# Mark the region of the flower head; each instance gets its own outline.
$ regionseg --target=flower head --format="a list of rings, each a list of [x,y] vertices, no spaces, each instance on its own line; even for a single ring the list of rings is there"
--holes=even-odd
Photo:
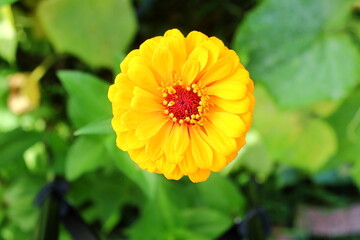
[[[139,48],[130,52],[120,65],[121,73],[117,75],[114,84],[110,86],[108,96],[112,103],[113,115],[112,125],[117,135],[117,146],[121,149],[128,152],[132,160],[136,162],[140,168],[153,172],[164,174],[166,178],[176,180],[186,175],[194,182],[205,181],[209,176],[211,171],[219,171],[235,158],[239,150],[245,143],[245,135],[251,124],[254,104],[253,89],[253,83],[248,72],[239,61],[237,54],[225,46],[222,41],[215,37],[209,37],[197,31],[192,31],[185,38],[177,28],[168,31],[162,36],[155,37],[145,41]]]

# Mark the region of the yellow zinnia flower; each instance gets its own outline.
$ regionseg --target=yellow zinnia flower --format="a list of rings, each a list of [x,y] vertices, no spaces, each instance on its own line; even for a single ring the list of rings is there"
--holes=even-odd
[[[193,183],[204,181],[209,177],[211,171],[218,172],[235,158],[239,150],[245,143],[245,135],[251,124],[254,104],[253,89],[253,83],[248,72],[239,61],[237,54],[225,46],[222,41],[215,37],[209,37],[197,31],[192,31],[185,38],[177,28],[168,31],[162,36],[155,37],[145,41],[139,48],[130,52],[120,65],[121,73],[116,76],[115,83],[109,87],[108,97],[112,103],[113,116],[112,125],[117,135],[117,146],[121,149],[128,152],[132,160],[136,162],[140,168],[153,172],[164,174],[166,178],[178,180],[186,174]]]

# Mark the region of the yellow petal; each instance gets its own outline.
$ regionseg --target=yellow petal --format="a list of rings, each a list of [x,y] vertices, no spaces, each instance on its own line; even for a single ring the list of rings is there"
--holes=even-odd
[[[147,40],[143,43],[139,47],[141,55],[142,56],[146,58],[151,60],[154,50],[159,44],[161,37],[159,36]]]
[[[116,143],[117,147],[120,149],[124,151],[127,151],[126,143],[125,142],[125,138],[127,134],[127,132],[117,132]]]
[[[236,142],[234,138],[228,137],[216,128],[214,126],[211,122],[207,121],[204,125],[205,131],[206,129],[206,134],[202,132],[199,132],[201,136],[212,148],[221,153],[225,155],[227,155],[235,151],[236,149]]]
[[[170,161],[174,163],[178,163],[183,160],[185,151],[187,148],[189,144],[190,139],[189,138],[188,131],[188,127],[185,125],[174,124],[170,135],[167,142],[166,143],[165,151],[168,161]]]
[[[140,124],[150,118],[151,118],[152,114],[150,113],[143,113],[130,109],[121,116],[120,123],[125,127],[130,129],[134,129],[138,127],[139,125]]]
[[[188,176],[191,181],[195,183],[199,182],[203,182],[203,181],[207,180],[210,175],[210,171],[206,169],[198,169],[198,171],[194,173],[188,175]]]
[[[241,119],[242,119],[246,126],[246,129],[249,130],[252,122],[253,112],[251,111],[252,112],[248,112],[240,115]]]
[[[207,50],[208,54],[208,57],[207,62],[205,68],[208,69],[216,62],[217,62],[219,57],[220,51],[220,50],[217,44],[216,44],[212,41],[209,40],[200,46]]]
[[[231,81],[223,80],[225,81],[220,81],[208,87],[207,92],[207,94],[212,95],[214,95],[218,97],[231,100],[235,100],[242,99],[246,97],[247,91],[247,86],[238,81]]]
[[[249,111],[252,104],[251,99],[249,96],[244,98],[245,99],[237,100],[228,100],[214,96],[213,98],[212,96],[212,103],[219,107],[227,112],[229,112],[237,114],[241,114],[245,113]]]
[[[175,72],[180,74],[185,61],[186,61],[187,55],[185,43],[185,39],[179,31],[180,36],[175,33],[175,35],[168,35],[163,38],[160,43],[168,48],[173,58],[173,66],[172,70]]]
[[[171,37],[182,38],[183,40],[184,36],[178,29],[169,29],[171,30],[167,30],[164,35],[164,37]]]
[[[158,89],[159,86],[152,73],[150,69],[144,65],[136,64],[132,64],[129,68],[128,75],[131,80],[138,86],[156,95],[161,95],[161,93]]]
[[[184,175],[188,175],[188,174],[196,172],[198,170],[198,166],[196,164],[191,152],[191,146],[188,146],[188,148],[182,161],[178,164],[181,170]]]
[[[162,105],[161,100],[158,96],[152,94],[138,87],[135,87],[133,91],[134,96],[131,101],[131,107],[135,110],[142,112],[147,112],[162,111],[164,110],[164,106]]]
[[[170,51],[167,47],[161,46],[160,46],[156,48],[152,57],[152,63],[153,67],[158,73],[163,80],[163,81],[167,82],[171,80],[172,80],[173,60],[174,62],[172,55]]]
[[[160,130],[157,134],[152,137],[148,142],[145,149],[147,155],[149,155],[149,158],[154,160],[158,159],[163,155],[164,155],[166,143],[168,141],[172,127],[173,123],[167,122]]]
[[[211,148],[200,136],[197,128],[192,128],[194,129],[190,129],[191,145],[191,151],[194,159],[196,163],[199,168],[208,169],[212,164],[213,156],[213,152]]]
[[[131,60],[134,56],[139,56],[140,54],[140,50],[138,49],[134,49],[136,50],[132,50],[125,58],[120,64],[120,68],[123,73],[128,71],[129,64]]]
[[[246,131],[246,127],[244,123],[241,118],[237,115],[229,113],[223,112],[216,112],[212,111],[214,112],[209,112],[208,117],[209,120],[213,123],[215,127],[225,134],[226,136],[231,137],[238,137],[240,136]]]
[[[238,67],[239,61],[237,56],[236,53],[232,53],[234,54],[229,54],[215,62],[213,65],[208,68],[206,73],[202,79],[201,80],[204,85],[209,85],[216,81],[223,79],[233,74],[237,67]],[[231,52],[230,49],[229,52]]]
[[[206,35],[200,32],[196,31],[193,31],[189,33],[186,38],[186,45],[188,54],[189,54],[198,46],[199,46],[207,40],[208,38]]]
[[[174,180],[178,180],[184,176],[181,171],[179,167],[177,166],[172,172],[168,173],[164,173],[164,176],[168,179]]]
[[[197,60],[200,65],[200,67],[199,71],[203,70],[206,65],[208,61],[208,56],[209,54],[207,49],[201,46],[200,46],[196,48],[195,48],[193,52],[191,52],[188,58],[188,59]]]
[[[116,86],[114,84],[110,86],[108,92],[108,98],[111,102],[113,101],[116,90]]]
[[[211,171],[218,172],[224,168],[227,164],[227,160],[225,156],[215,151],[214,152],[214,158],[212,166],[210,168]]]
[[[156,163],[157,169],[162,173],[169,173],[173,172],[177,165],[166,160],[166,158],[161,158],[156,161]]]
[[[129,131],[126,136],[125,141],[128,150],[129,149],[138,149],[144,147],[146,143],[146,141],[141,140],[137,138],[135,134],[135,130],[131,130],[133,131]]]
[[[116,116],[112,118],[111,122],[112,128],[113,126],[114,131],[118,132],[122,132],[127,131],[130,129],[126,127],[121,123],[121,118],[120,116]]]
[[[235,72],[226,79],[228,81],[238,81],[245,85],[250,84],[251,81],[250,78],[249,72],[241,65],[239,65]]]
[[[186,86],[190,86],[196,78],[197,77],[200,70],[200,65],[198,61],[194,59],[188,59],[183,66],[182,71],[182,80],[185,85]]]
[[[164,125],[168,120],[164,115],[156,113],[153,113],[151,117],[147,120],[141,123],[136,130],[135,135],[140,139],[147,139],[153,136],[157,133],[159,132],[159,131]]]

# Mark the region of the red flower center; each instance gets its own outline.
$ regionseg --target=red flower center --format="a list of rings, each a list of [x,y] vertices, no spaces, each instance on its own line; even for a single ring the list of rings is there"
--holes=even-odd
[[[199,113],[198,109],[201,98],[197,95],[199,94],[193,92],[192,89],[186,90],[188,89],[183,88],[180,86],[175,86],[172,88],[174,88],[176,92],[171,94],[169,94],[164,98],[169,104],[164,108],[166,109],[178,120],[182,119],[191,118],[192,115],[198,115]]]

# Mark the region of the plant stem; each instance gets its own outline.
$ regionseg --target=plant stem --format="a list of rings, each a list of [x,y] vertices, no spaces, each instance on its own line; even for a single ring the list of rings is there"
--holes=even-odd
[[[55,61],[55,57],[51,55],[51,56],[46,57],[41,63],[41,64],[36,67],[30,74],[30,79],[35,82],[38,82],[45,74]]]
[[[264,240],[265,236],[261,220],[257,215],[250,220],[248,224],[248,230],[247,228],[248,235],[248,239],[255,240]],[[248,187],[248,196],[249,198],[248,209],[257,209],[261,206],[260,203],[260,199],[258,193],[258,186],[254,175],[251,175],[250,180]]]

